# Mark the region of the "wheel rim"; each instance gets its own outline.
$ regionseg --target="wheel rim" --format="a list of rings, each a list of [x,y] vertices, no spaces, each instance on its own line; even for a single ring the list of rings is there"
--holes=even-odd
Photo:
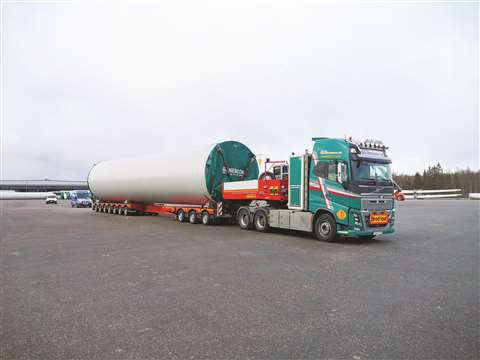
[[[266,219],[264,215],[262,214],[260,215],[258,215],[257,218],[256,223],[258,228],[262,229],[265,228],[266,224]]]
[[[248,225],[248,214],[244,213],[246,212],[241,212],[243,213],[240,216],[240,222],[243,227],[249,226]]]
[[[331,232],[331,226],[329,222],[325,221],[319,225],[319,230],[320,234],[324,237],[328,237]]]
[[[209,214],[207,213],[203,213],[202,216],[202,220],[203,224],[207,224],[209,220]]]
[[[127,216],[128,214],[128,210],[126,207],[124,210],[124,216]]]
[[[189,216],[189,219],[191,223],[194,223],[196,219],[195,218],[195,213],[191,213]]]
[[[179,211],[178,216],[178,220],[181,222],[183,222],[184,218],[184,213],[183,211]]]

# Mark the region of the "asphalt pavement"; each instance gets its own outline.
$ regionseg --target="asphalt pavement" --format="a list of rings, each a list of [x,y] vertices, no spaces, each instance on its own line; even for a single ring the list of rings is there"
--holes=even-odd
[[[67,202],[49,206],[40,201],[0,201],[0,359],[117,359],[192,358],[215,359],[240,358],[273,359],[479,359],[479,202],[464,200],[398,202],[397,233],[372,240],[344,239],[336,243],[319,242],[307,234],[283,231],[265,234],[228,225],[210,226],[183,224],[164,216],[128,217],[96,213],[88,209],[70,208]]]

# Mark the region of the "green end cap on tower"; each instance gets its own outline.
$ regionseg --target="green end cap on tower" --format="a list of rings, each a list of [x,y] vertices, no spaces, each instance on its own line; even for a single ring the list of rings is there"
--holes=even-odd
[[[249,180],[254,180],[258,179],[259,171],[255,155],[250,149],[240,142],[232,141],[225,141],[215,145],[208,157],[205,168],[205,178],[207,189],[213,200],[218,201],[222,201],[222,184],[226,182]]]

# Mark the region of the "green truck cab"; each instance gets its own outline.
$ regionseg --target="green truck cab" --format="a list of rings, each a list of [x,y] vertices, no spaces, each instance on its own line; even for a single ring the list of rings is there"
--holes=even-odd
[[[368,140],[364,142],[357,142],[351,139],[313,138],[314,143],[313,150],[301,155],[292,155],[289,160],[288,179],[288,202],[282,206],[269,203],[261,205],[253,204],[248,208],[252,216],[252,224],[258,231],[265,231],[269,228],[280,228],[313,232],[319,240],[334,241],[340,236],[371,238],[378,235],[393,233],[395,220],[394,195],[394,186],[391,170],[391,161],[386,152],[387,148],[379,141]]]
[[[334,240],[338,235],[361,237],[373,237],[377,235],[393,233],[395,220],[394,197],[394,188],[391,171],[391,161],[386,154],[387,149],[380,141],[368,141],[360,143],[345,139],[313,138],[314,144],[312,154],[290,157],[289,191],[289,208],[295,207],[313,214],[312,224],[313,230],[319,239],[330,241]],[[297,190],[303,190],[303,194]]]

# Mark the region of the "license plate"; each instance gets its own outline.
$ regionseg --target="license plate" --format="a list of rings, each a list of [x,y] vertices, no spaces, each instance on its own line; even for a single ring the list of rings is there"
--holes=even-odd
[[[370,224],[375,225],[379,225],[388,224],[389,219],[387,213],[373,213],[375,214],[370,214]]]

